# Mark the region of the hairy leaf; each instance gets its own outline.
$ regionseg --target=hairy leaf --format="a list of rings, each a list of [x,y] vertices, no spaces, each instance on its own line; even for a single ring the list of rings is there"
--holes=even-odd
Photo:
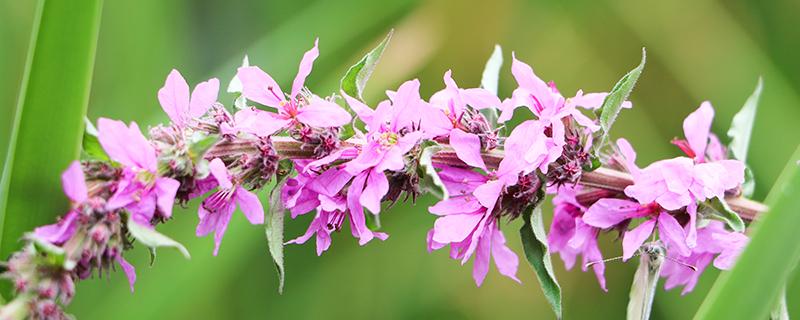
[[[498,91],[499,75],[501,67],[503,63],[502,49],[499,45],[495,45],[494,50],[487,62],[482,74],[481,87],[488,90],[496,95]],[[496,128],[497,126],[498,112],[496,108],[486,108],[480,110],[481,114],[486,118],[491,128]]]
[[[724,222],[733,230],[737,232],[744,232],[745,228],[745,224],[739,215],[739,214],[732,210],[724,199],[720,199],[719,197],[715,197],[699,204],[699,210],[705,215],[713,219],[716,219]]]
[[[431,141],[425,141],[420,145],[421,151],[419,157],[419,163],[418,172],[420,176],[420,187],[423,192],[430,193],[441,199],[446,199],[450,197],[445,186],[434,167],[432,161],[432,156],[444,148],[440,145]]]
[[[378,45],[368,53],[357,63],[349,68],[345,75],[341,80],[340,85],[342,90],[350,96],[363,100],[362,94],[366,84],[380,59],[393,34],[393,29]]]
[[[270,192],[269,197],[269,207],[267,215],[265,232],[268,244],[269,251],[275,264],[278,273],[279,281],[279,286],[278,290],[282,295],[285,281],[284,252],[284,218],[286,209],[284,207],[281,200],[281,190],[285,184],[286,178],[291,174],[293,165],[290,159],[285,159],[279,162],[276,184]]]
[[[191,257],[187,249],[182,244],[158,232],[154,229],[148,226],[144,226],[134,221],[133,219],[129,218],[127,224],[128,230],[135,240],[150,248],[153,256],[155,255],[155,249],[159,247],[171,247],[176,249],[182,253],[189,260]]]
[[[547,238],[543,224],[541,207],[537,204],[533,204],[528,212],[528,210],[523,214],[524,224],[520,230],[520,234],[526,258],[533,268],[540,283],[545,297],[559,320],[562,315],[562,301],[561,290],[554,273],[547,242]]]
[[[640,64],[621,78],[614,86],[605,99],[600,110],[600,124],[603,132],[600,143],[595,147],[602,147],[607,140],[611,128],[622,108],[622,104],[626,101],[631,92],[635,86],[644,68],[646,61],[646,51],[643,47],[642,52],[642,58]]]
[[[733,158],[741,161],[746,164],[746,160],[753,127],[760,97],[763,89],[763,80],[759,77],[755,90],[747,100],[739,112],[734,116],[730,127],[727,133],[731,140],[728,146],[730,154]],[[744,196],[751,196],[755,187],[755,183],[752,172],[748,166],[746,170],[745,181],[742,186]]]

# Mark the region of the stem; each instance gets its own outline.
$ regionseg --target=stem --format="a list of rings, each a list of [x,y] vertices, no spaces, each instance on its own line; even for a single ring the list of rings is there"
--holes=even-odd
[[[590,172],[583,172],[579,184],[591,188],[583,191],[577,196],[579,202],[585,205],[590,205],[601,198],[623,196],[625,187],[633,184],[633,177],[628,173],[606,167],[602,167]],[[754,220],[769,208],[766,205],[743,197],[726,197],[726,201],[732,210],[736,211],[743,219]],[[300,149],[301,143],[289,137],[273,137],[273,145],[276,151],[280,156],[299,159],[313,157],[313,151]],[[434,163],[455,166],[468,166],[459,159],[452,148],[446,145],[443,150],[436,153],[432,158]],[[492,150],[483,153],[482,157],[488,169],[497,169],[504,156],[501,150]]]

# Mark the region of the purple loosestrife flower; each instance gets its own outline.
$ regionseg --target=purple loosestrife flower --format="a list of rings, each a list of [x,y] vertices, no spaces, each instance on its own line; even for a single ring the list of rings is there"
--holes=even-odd
[[[205,199],[202,204],[198,209],[199,222],[196,229],[196,235],[202,237],[214,231],[214,235],[215,247],[213,253],[216,257],[223,237],[237,204],[251,224],[264,224],[264,211],[261,203],[256,195],[242,187],[240,183],[236,179],[232,180],[225,165],[220,159],[216,158],[209,163],[209,170],[218,186],[218,190]]]
[[[723,223],[718,221],[709,221],[705,227],[698,229],[697,240],[697,245],[686,258],[669,251],[667,255],[673,259],[681,262],[685,265],[669,260],[665,261],[661,276],[666,278],[665,286],[667,290],[683,285],[682,295],[692,291],[705,268],[712,263],[718,269],[727,270],[731,268],[741,252],[749,241],[747,236],[741,233],[725,230]],[[687,265],[695,266],[696,270],[686,267]]]
[[[449,243],[451,249],[450,254],[452,259],[461,260],[462,264],[474,255],[473,278],[479,287],[488,272],[490,261],[492,257],[499,272],[515,281],[520,282],[516,275],[519,260],[515,253],[508,248],[505,243],[505,238],[499,227],[499,219],[488,209],[482,205],[472,194],[476,186],[487,181],[486,177],[471,170],[451,167],[442,167],[442,179],[445,183],[451,196],[449,199],[443,200],[429,208],[429,212],[438,216],[433,229],[428,232],[428,251],[438,250]]]
[[[176,193],[179,187],[179,182],[173,179],[159,176],[156,150],[142,134],[135,121],[128,127],[123,122],[102,118],[98,121],[98,138],[101,145],[111,159],[123,165],[123,174],[116,187],[115,193],[108,199],[107,211],[124,208],[130,212],[134,221],[145,226],[150,226],[153,218],[170,218]]]
[[[319,55],[317,39],[313,48],[305,53],[302,59],[296,76],[293,82],[288,98],[273,78],[258,67],[242,67],[238,69],[237,77],[243,84],[242,94],[248,99],[276,109],[278,114],[268,113],[269,117],[263,117],[258,123],[270,128],[283,128],[291,124],[301,123],[313,127],[337,127],[342,126],[350,122],[351,118],[350,114],[334,102],[328,101],[313,94],[307,95],[301,92],[307,77],[311,71],[313,63]]]
[[[362,246],[374,238],[384,240],[389,237],[384,233],[371,231],[367,228],[363,210],[352,211],[348,209],[348,196],[343,193],[345,185],[352,180],[352,176],[341,168],[331,168],[320,174],[316,174],[312,171],[303,170],[308,165],[306,161],[295,161],[299,172],[297,177],[288,179],[285,186],[282,190],[282,202],[291,213],[292,218],[306,213],[316,209],[316,215],[309,226],[305,234],[286,243],[300,244],[304,243],[316,234],[317,254],[320,255],[329,248],[331,241],[330,235],[335,231],[341,230],[346,218],[350,221],[351,234],[360,240],[359,242]]]
[[[557,195],[553,198],[554,214],[548,237],[548,243],[551,251],[559,254],[568,270],[574,266],[577,256],[582,254],[582,270],[586,272],[588,263],[593,263],[592,268],[602,289],[607,292],[606,281],[604,276],[605,266],[602,255],[597,242],[597,238],[601,229],[592,226],[584,222],[582,218],[587,209],[576,201],[576,193],[580,190],[580,186],[571,187],[565,186],[558,189]]]
[[[204,115],[208,110],[217,100],[219,88],[219,80],[215,78],[210,79],[197,85],[190,95],[189,86],[178,70],[173,69],[168,76],[163,87],[158,92],[158,99],[163,109],[167,114],[174,125],[183,128],[191,124],[193,120]]]
[[[77,229],[78,219],[81,214],[81,208],[89,199],[84,173],[79,161],[74,161],[62,175],[61,178],[64,192],[71,201],[71,210],[55,224],[48,225],[36,228],[34,234],[37,238],[57,245],[61,245],[72,237],[75,233]]]
[[[442,112],[434,112],[428,115],[431,119],[432,125],[427,128],[430,133],[439,136],[448,136],[450,145],[455,151],[457,156],[468,165],[486,170],[486,166],[481,156],[482,145],[480,136],[470,131],[469,127],[463,123],[469,106],[476,109],[497,108],[502,104],[499,98],[486,89],[480,88],[461,89],[452,78],[449,69],[443,77],[446,88],[434,94],[430,99],[430,105]]]

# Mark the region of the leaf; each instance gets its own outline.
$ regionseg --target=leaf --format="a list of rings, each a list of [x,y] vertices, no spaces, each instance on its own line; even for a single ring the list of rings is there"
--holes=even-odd
[[[790,318],[788,312],[786,294],[786,288],[784,287],[770,314],[770,320],[789,320]]]
[[[350,96],[363,100],[362,94],[366,84],[380,59],[395,30],[391,30],[387,36],[373,49],[368,53],[357,63],[349,68],[345,75],[341,80],[340,85],[341,89]]]
[[[763,87],[763,80],[759,77],[755,90],[747,100],[742,108],[733,118],[730,128],[727,133],[731,140],[728,146],[730,153],[733,158],[741,161],[746,164],[746,159],[757,109]],[[742,192],[745,197],[749,197],[753,194],[755,187],[755,181],[752,171],[748,165],[745,172],[745,180],[742,186]]]
[[[629,296],[629,301],[627,309],[627,320],[646,320],[650,318],[653,302],[665,255],[665,250],[658,242],[650,242],[639,249],[640,257],[640,263],[635,273]]]
[[[543,225],[541,208],[538,203],[532,205],[530,210],[523,213],[524,224],[520,230],[520,234],[526,258],[533,268],[540,283],[545,297],[551,306],[556,315],[559,320],[562,316],[562,301],[561,290],[554,273],[547,243],[547,237]],[[539,199],[545,198],[540,189],[541,196]]]
[[[24,233],[40,225],[50,223],[67,208],[67,202],[61,190],[60,173],[73,161],[79,158],[91,83],[102,5],[102,0],[81,1],[41,1],[37,10],[23,79],[11,129],[11,136],[0,188],[0,219],[2,223],[2,242],[0,246],[0,256],[7,257],[14,251],[20,249],[22,242],[18,241]],[[37,190],[34,197],[31,190]]]
[[[285,181],[279,181],[272,189],[269,196],[269,209],[267,212],[267,223],[265,228],[265,232],[269,250],[277,270],[279,278],[279,285],[278,292],[282,295],[285,281],[284,252],[284,223],[285,209],[281,200],[281,188],[285,185]]]
[[[739,215],[739,214],[732,210],[724,199],[720,199],[719,197],[715,197],[699,204],[699,209],[711,218],[725,222],[733,231],[740,232],[744,232],[745,228],[745,224]]]
[[[129,218],[127,224],[128,231],[135,240],[150,248],[151,250],[151,260],[155,255],[155,249],[159,247],[171,247],[177,249],[185,258],[190,259],[191,257],[187,249],[180,243],[158,232],[154,229],[148,226],[144,226],[134,221],[133,219]]]
[[[84,132],[82,142],[82,158],[90,160],[105,161],[110,161],[110,158],[100,144],[98,138],[96,134],[92,134],[88,128]]]
[[[797,239],[797,227],[800,223],[800,196],[800,168],[797,162],[800,157],[800,147],[793,155],[768,196],[766,202],[770,209],[752,224],[749,243],[732,269],[720,275],[695,316],[695,319],[762,319],[767,318],[784,285],[800,259],[800,243]]]
[[[194,164],[197,164],[201,160],[205,154],[220,138],[216,135],[206,135],[196,132],[196,134],[190,137],[189,156]]]
[[[601,108],[600,119],[600,124],[603,131],[600,143],[595,146],[598,148],[605,144],[608,138],[609,132],[619,113],[621,111],[623,102],[625,102],[633,89],[642,72],[646,62],[646,51],[644,47],[642,50],[642,58],[640,64],[621,78],[614,86],[605,99]]]
[[[488,90],[497,96],[499,79],[499,74],[503,61],[502,50],[499,45],[495,45],[494,50],[487,62],[482,75],[481,83],[481,87]],[[479,111],[487,120],[491,128],[496,128],[497,126],[498,113],[496,108],[486,108]]]
[[[448,192],[445,186],[434,167],[432,161],[432,156],[443,149],[443,147],[435,142],[431,141],[425,141],[420,146],[421,150],[419,158],[419,163],[418,172],[420,176],[420,187],[422,191],[432,194],[438,198],[443,199],[449,198]]]

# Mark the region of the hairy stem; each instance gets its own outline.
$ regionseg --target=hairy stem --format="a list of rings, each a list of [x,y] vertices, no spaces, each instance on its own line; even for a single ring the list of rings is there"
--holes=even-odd
[[[616,196],[624,196],[624,188],[633,184],[633,177],[629,173],[605,167],[602,167],[590,172],[583,172],[579,184],[590,188],[578,194],[578,201],[583,204],[589,205],[601,198]],[[728,197],[725,202],[744,219],[753,220],[768,209],[767,205],[742,197]],[[313,158],[313,150],[301,150],[302,143],[288,137],[273,137],[273,144],[276,151],[280,156],[288,158]],[[432,156],[433,163],[455,166],[468,166],[459,159],[452,148],[446,147]],[[483,153],[483,160],[489,169],[497,169],[504,156],[501,150],[494,150]]]

